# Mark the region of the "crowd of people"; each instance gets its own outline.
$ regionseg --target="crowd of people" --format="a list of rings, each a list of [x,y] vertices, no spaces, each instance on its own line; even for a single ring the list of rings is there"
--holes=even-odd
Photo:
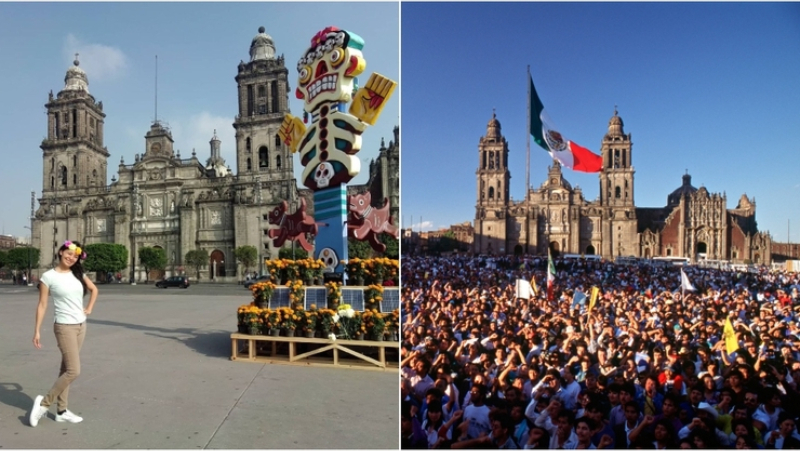
[[[692,448],[707,449],[800,448],[800,435],[796,426],[800,412],[800,294],[800,274],[765,269],[741,272],[685,266],[623,265],[607,261],[555,260],[556,276],[551,292],[546,289],[548,258],[521,260],[512,257],[404,257],[402,263],[401,448],[566,448]],[[520,292],[517,280],[532,281],[535,293]],[[695,291],[681,289],[682,268]],[[590,302],[592,286],[600,289],[595,302]]]

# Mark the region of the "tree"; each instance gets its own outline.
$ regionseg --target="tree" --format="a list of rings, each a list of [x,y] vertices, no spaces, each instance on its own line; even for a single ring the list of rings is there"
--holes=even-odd
[[[145,283],[147,283],[149,279],[149,270],[162,270],[166,267],[167,259],[164,249],[157,247],[143,247],[138,250],[138,254],[141,265],[145,267],[146,278]]]
[[[294,249],[290,248],[281,248],[279,251],[279,258],[286,259],[295,260],[299,260],[308,258],[308,252],[301,247],[296,245]]]
[[[245,273],[249,272],[250,267],[257,265],[258,256],[258,252],[257,248],[253,246],[245,245],[234,249],[234,256],[238,262],[244,266]]]
[[[121,271],[127,267],[128,263],[128,250],[124,245],[111,243],[98,243],[85,246],[87,257],[83,264],[85,270],[91,272],[95,272],[99,274],[116,273]]]
[[[458,241],[456,240],[455,233],[451,230],[446,231],[438,241],[435,246],[434,251],[438,253],[443,252],[450,252],[456,249],[458,249],[459,245]]]
[[[399,259],[399,241],[391,235],[387,234],[381,234],[379,238],[382,243],[386,245],[386,249],[383,253],[385,257],[392,259]]]
[[[372,257],[373,253],[373,250],[368,241],[360,241],[353,238],[348,238],[348,258],[353,259],[351,258],[367,259]]]
[[[4,251],[0,251],[0,268],[2,268],[5,266],[6,266],[7,257],[7,253]]]
[[[6,266],[14,270],[22,271],[26,271],[30,268],[35,268],[39,266],[40,251],[36,248],[30,247],[17,247],[7,251],[5,261]]]
[[[185,262],[187,266],[193,267],[196,270],[197,278],[198,283],[200,279],[200,272],[201,268],[206,266],[209,262],[209,255],[207,251],[203,249],[197,249],[188,252],[185,256]]]

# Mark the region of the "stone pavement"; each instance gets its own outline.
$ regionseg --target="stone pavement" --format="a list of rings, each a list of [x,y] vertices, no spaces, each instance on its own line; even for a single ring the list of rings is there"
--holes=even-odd
[[[88,322],[87,335],[81,354],[81,376],[71,385],[69,409],[85,418],[81,424],[55,423],[55,405],[35,429],[28,425],[28,415],[35,395],[46,394],[59,374],[60,356],[52,329],[53,308],[51,301],[42,330],[43,349],[34,349],[32,342],[35,308],[38,295],[34,288],[19,286],[0,286],[0,449],[50,448],[168,448],[172,449],[339,448],[399,449],[399,373],[230,361],[230,333],[236,329],[236,307],[249,302],[249,292],[240,286],[193,285],[188,289],[159,290],[150,285],[99,285],[100,295]]]

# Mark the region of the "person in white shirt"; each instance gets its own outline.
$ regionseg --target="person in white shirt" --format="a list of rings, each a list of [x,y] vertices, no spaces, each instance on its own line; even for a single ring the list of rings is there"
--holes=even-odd
[[[53,403],[57,401],[57,413],[55,418],[57,422],[80,423],[83,419],[67,409],[68,403],[69,385],[80,375],[80,359],[79,355],[86,333],[86,317],[92,312],[98,293],[96,286],[86,277],[80,261],[86,259],[86,253],[81,250],[79,242],[66,241],[58,250],[58,263],[56,267],[44,273],[40,280],[39,291],[39,300],[36,311],[33,344],[38,349],[42,348],[40,330],[47,308],[48,296],[52,296],[54,305],[54,330],[58,346],[62,354],[62,361],[59,377],[46,396],[39,395],[35,398],[28,421],[32,427],[36,427],[41,417],[45,415]],[[84,298],[88,291],[90,295],[88,304],[84,306]]]

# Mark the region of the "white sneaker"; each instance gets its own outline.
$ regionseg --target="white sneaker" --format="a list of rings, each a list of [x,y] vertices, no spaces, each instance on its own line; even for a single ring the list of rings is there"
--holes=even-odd
[[[67,409],[63,414],[56,414],[56,422],[62,422],[79,423],[83,421],[82,417],[76,415]]]
[[[29,417],[29,423],[31,427],[36,427],[41,417],[45,415],[49,409],[49,408],[41,406],[44,396],[40,395],[35,398]]]

